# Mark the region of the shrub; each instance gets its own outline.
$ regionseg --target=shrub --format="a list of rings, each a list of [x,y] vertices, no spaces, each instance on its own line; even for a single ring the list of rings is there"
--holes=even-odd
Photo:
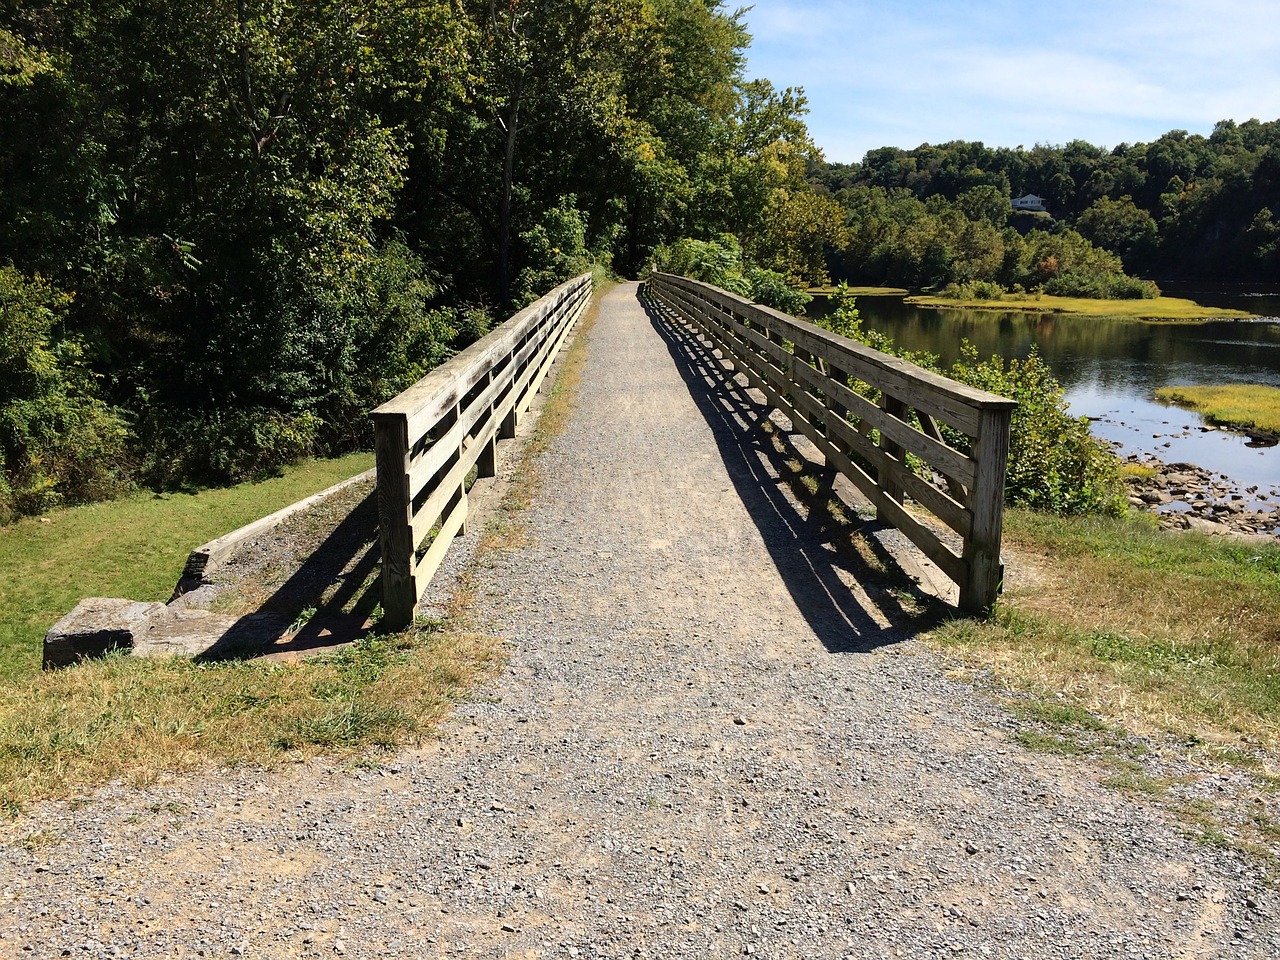
[[[1034,349],[1026,360],[1004,360],[997,356],[980,361],[975,347],[965,341],[961,356],[946,373],[955,380],[1013,399],[1019,403],[1012,414],[1010,451],[1005,496],[1008,503],[1064,514],[1124,513],[1125,500],[1119,478],[1119,461],[1103,443],[1090,435],[1087,418],[1073,418],[1067,411],[1063,388]]]
[[[795,316],[803,315],[805,306],[813,299],[808,293],[792,285],[782,273],[745,264],[740,244],[734,236],[724,233],[715,240],[707,241],[684,238],[667,247],[660,247],[653,253],[652,268],[700,280],[761,304]]]
[[[785,276],[778,272],[752,266],[746,272],[752,290],[751,297],[757,303],[768,306],[794,316],[804,315],[806,305],[814,299],[805,291],[797,288],[790,284]]]

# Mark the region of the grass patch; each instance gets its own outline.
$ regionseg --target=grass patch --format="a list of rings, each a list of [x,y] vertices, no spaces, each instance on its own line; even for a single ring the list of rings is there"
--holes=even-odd
[[[167,601],[193,548],[371,467],[372,454],[360,453],[336,459],[311,461],[288,469],[278,478],[231,487],[208,489],[195,493],[141,494],[113,501],[52,511],[42,518],[27,518],[0,528],[0,683],[26,681],[40,673],[43,637],[51,625],[87,596],[123,597],[143,601]]]
[[[425,627],[400,634],[369,638],[339,652],[284,666],[260,661],[200,664],[185,660],[143,660],[120,654],[0,687],[0,802],[11,814],[33,799],[63,796],[81,787],[119,778],[140,786],[166,773],[210,764],[268,764],[367,744],[390,745],[425,731],[446,712],[475,677],[500,662],[499,641],[475,635],[447,635]]]
[[[847,286],[846,291],[849,296],[906,296],[910,292],[907,288],[874,286]],[[829,284],[807,288],[806,292],[815,297],[830,296],[838,292],[839,287]]]
[[[1188,299],[1161,296],[1153,299],[1110,300],[1056,296],[1045,294],[1034,300],[1020,299],[963,300],[934,296],[912,296],[905,299],[907,303],[924,307],[1012,312],[1055,313],[1149,321],[1200,321],[1208,319],[1249,319],[1256,315],[1233,309],[1204,306]]]
[[[1006,542],[1044,571],[1034,586],[1007,594],[988,621],[956,619],[936,630],[931,638],[967,663],[988,669],[1003,685],[1041,697],[1060,698],[1071,706],[1131,729],[1163,730],[1227,756],[1234,750],[1249,755],[1255,747],[1280,748],[1280,547],[1155,529],[1148,522],[1054,517],[1013,509],[1006,514]]]
[[[1126,461],[1119,463],[1119,473],[1122,478],[1132,477],[1141,480],[1148,480],[1152,479],[1157,475],[1157,471],[1155,467],[1143,464]]]
[[[1210,423],[1247,431],[1252,429],[1273,436],[1280,436],[1280,388],[1264,385],[1231,384],[1227,385],[1185,386],[1159,388],[1156,392],[1156,399],[1198,412]]]

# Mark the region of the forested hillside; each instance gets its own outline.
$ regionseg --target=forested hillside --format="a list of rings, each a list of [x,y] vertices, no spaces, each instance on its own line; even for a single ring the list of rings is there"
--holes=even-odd
[[[1053,234],[1068,228],[1123,260],[1125,271],[1149,277],[1280,282],[1280,121],[1239,123],[1224,119],[1207,138],[1175,129],[1149,144],[1121,144],[1110,151],[1079,140],[1060,146],[1038,145],[1030,149],[989,148],[978,142],[958,141],[906,150],[888,147],[868,152],[861,164],[813,164],[813,181],[856,211],[871,206],[910,207],[909,198],[931,204],[936,212],[958,203],[973,221],[992,220],[987,200],[997,195],[1005,200],[1003,212],[993,220],[1001,228],[1007,223],[1008,199],[1032,193],[1044,199],[1049,215],[1025,216],[1018,226],[1021,235],[1033,227]],[[861,248],[851,251],[844,264],[855,272],[867,266],[863,254],[875,231],[863,231]],[[897,210],[888,210],[884,219],[902,220]]]
[[[0,515],[109,494],[133,483],[180,484],[258,476],[301,454],[339,451],[367,441],[365,413],[520,305],[595,263],[632,273],[664,241],[733,233],[754,262],[797,278],[822,270],[823,236],[811,227],[825,213],[838,233],[840,216],[808,184],[805,168],[820,159],[804,126],[804,97],[742,76],[748,38],[739,16],[712,0],[409,2],[379,0],[0,0]]]

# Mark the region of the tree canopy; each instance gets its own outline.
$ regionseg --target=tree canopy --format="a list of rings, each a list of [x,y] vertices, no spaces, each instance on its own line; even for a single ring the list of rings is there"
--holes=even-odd
[[[804,94],[742,75],[748,36],[738,13],[713,0],[624,0],[604,6],[582,0],[166,0],[0,0],[0,327],[22,331],[24,356],[0,361],[27,372],[4,383],[0,513],[103,495],[130,483],[170,485],[257,477],[302,454],[335,452],[368,442],[364,413],[554,283],[595,263],[634,273],[665,243],[732,233],[753,261],[795,281],[822,278],[824,244],[842,236],[843,213],[809,184],[807,169],[822,160],[804,125]]]

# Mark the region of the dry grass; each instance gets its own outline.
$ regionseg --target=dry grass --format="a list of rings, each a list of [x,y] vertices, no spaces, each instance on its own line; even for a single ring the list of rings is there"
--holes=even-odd
[[[1280,547],[1157,530],[1144,523],[1104,520],[1066,520],[1013,510],[1009,515],[1006,542],[1046,572],[1034,587],[1006,595],[990,622],[956,620],[935,633],[935,639],[973,665],[984,667],[1013,689],[1067,700],[1129,729],[1158,729],[1221,748],[1280,748]]]
[[[1211,423],[1244,430],[1253,430],[1273,436],[1280,436],[1280,388],[1266,385],[1231,384],[1227,385],[1186,386],[1159,388],[1156,392],[1156,399],[1199,412]]]
[[[498,640],[472,634],[442,633],[428,626],[383,638],[369,639],[343,651],[295,664],[282,665],[259,661],[199,664],[184,660],[150,661],[119,655],[43,675],[24,687],[0,688],[0,804],[13,813],[34,799],[66,796],[82,788],[118,778],[141,786],[167,773],[192,769],[212,763],[265,765],[307,758],[321,751],[342,752],[368,745],[386,746],[424,734],[477,678],[494,670],[501,660]]]

